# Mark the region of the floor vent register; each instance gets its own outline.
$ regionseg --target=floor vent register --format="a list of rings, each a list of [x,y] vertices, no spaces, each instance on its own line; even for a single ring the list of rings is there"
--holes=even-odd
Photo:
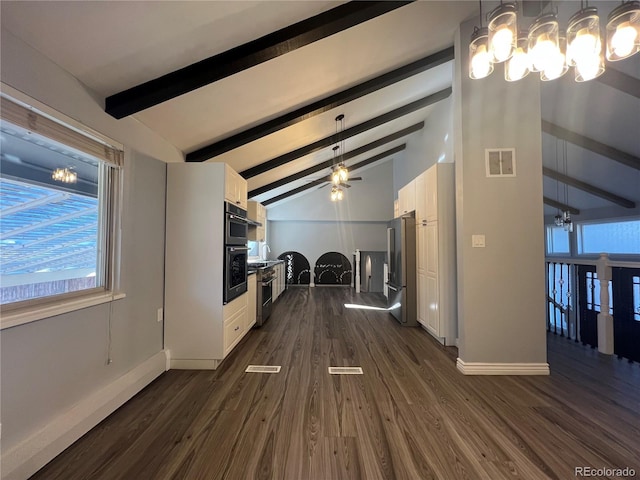
[[[362,375],[363,371],[361,367],[328,367],[329,374],[340,375]]]
[[[281,366],[258,365],[249,365],[245,371],[245,372],[250,373],[266,373],[275,374],[280,372]]]

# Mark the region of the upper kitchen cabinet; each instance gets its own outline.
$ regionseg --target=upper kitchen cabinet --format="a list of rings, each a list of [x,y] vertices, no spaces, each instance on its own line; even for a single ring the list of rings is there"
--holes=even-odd
[[[247,181],[227,164],[225,164],[225,200],[247,210],[247,196],[248,192]]]
[[[398,216],[402,215],[415,210],[416,208],[416,180],[414,179],[398,191]]]
[[[262,242],[266,241],[265,235],[266,231],[265,227],[267,218],[266,208],[261,204],[255,201],[248,201],[247,214],[248,218],[262,224],[259,226],[254,226],[250,225],[248,231],[248,239],[252,241],[258,241]]]

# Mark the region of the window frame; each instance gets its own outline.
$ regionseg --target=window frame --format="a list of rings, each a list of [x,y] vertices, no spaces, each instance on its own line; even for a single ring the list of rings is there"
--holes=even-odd
[[[98,249],[99,253],[96,274],[100,269],[104,272],[102,286],[44,297],[41,297],[0,305],[0,330],[120,299],[126,297],[125,293],[120,291],[121,251],[121,237],[124,167],[126,152],[123,145],[50,108],[0,82],[2,102],[11,102],[50,122],[54,122],[75,135],[81,135],[99,147],[102,143],[105,157],[86,152],[100,160],[98,175],[99,220],[104,224],[99,227]],[[107,159],[114,151],[117,157],[114,162]],[[68,144],[58,138],[52,138],[56,142]],[[15,122],[3,119],[10,124]],[[14,123],[23,128],[19,123]]]

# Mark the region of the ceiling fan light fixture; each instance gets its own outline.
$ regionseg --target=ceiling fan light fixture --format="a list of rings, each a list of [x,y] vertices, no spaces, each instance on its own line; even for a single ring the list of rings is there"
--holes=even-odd
[[[606,27],[606,38],[607,42],[606,51],[606,58],[610,61],[618,61],[629,57],[640,51],[640,1],[627,1],[616,8],[609,14]]]
[[[518,31],[517,26],[517,11],[515,3],[510,2],[508,3],[502,3],[490,13],[488,27],[488,43],[491,63],[499,63],[507,61],[513,54],[516,48]]]
[[[527,76],[530,71],[530,60],[527,51],[528,40],[526,32],[521,32],[518,36],[517,45],[511,58],[506,61],[504,72],[505,80],[511,82],[519,80]]]
[[[333,186],[331,192],[330,197],[331,201],[335,202],[338,201],[342,200],[344,195],[342,189],[338,188],[339,187]]]
[[[472,34],[469,46],[469,75],[471,79],[481,79],[486,77],[492,73],[494,68],[488,48],[488,27],[477,28],[477,26]]]
[[[528,37],[528,53],[531,64],[530,70],[536,72],[542,72],[547,68],[550,59],[559,48],[559,26],[557,18],[555,14],[545,14],[537,18],[529,28]]]

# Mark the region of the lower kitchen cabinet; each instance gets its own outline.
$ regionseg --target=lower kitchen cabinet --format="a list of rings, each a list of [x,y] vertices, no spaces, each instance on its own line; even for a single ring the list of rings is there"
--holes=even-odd
[[[285,289],[286,277],[285,279],[286,271],[285,263],[284,261],[277,264],[273,266],[275,273],[275,278],[272,284],[272,301],[274,304],[278,297],[282,294]]]
[[[246,293],[223,306],[224,330],[224,355],[226,356],[241,339],[247,331],[248,315],[248,301],[249,295]]]

